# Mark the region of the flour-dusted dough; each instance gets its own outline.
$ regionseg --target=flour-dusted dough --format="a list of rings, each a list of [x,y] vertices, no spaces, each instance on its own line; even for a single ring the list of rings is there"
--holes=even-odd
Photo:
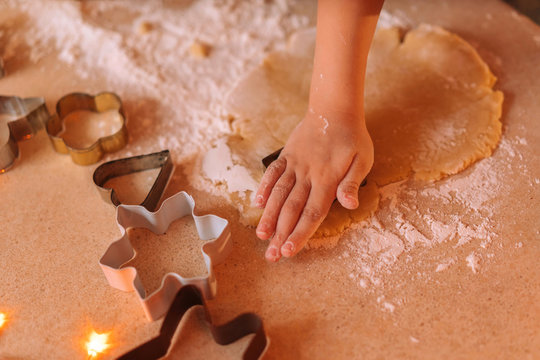
[[[398,29],[381,29],[374,38],[367,68],[365,96],[366,116],[367,125],[375,145],[375,161],[371,176],[380,186],[403,179],[413,174],[416,178],[426,180],[437,180],[447,175],[455,174],[474,162],[490,155],[500,139],[502,126],[500,121],[503,93],[492,90],[496,79],[474,49],[461,38],[438,27],[424,25],[407,33],[402,43]]]
[[[367,65],[365,97],[366,122],[375,146],[375,162],[368,179],[368,186],[360,190],[361,204],[358,210],[348,211],[335,202],[329,215],[314,237],[327,237],[339,234],[352,223],[367,219],[378,207],[378,187],[413,176],[425,180],[437,180],[460,171],[474,162],[491,154],[501,136],[501,110],[503,94],[492,89],[496,79],[472,47],[461,38],[438,27],[423,25],[408,32],[402,40],[399,28],[379,29],[375,34]],[[255,181],[260,180],[264,170],[260,162],[262,158],[284,145],[290,133],[306,112],[312,66],[315,33],[313,29],[297,33],[291,40],[287,51],[271,53],[261,65],[241,80],[228,96],[227,107],[235,119],[232,123],[234,135],[226,141],[236,162],[249,169]],[[235,199],[244,211],[248,223],[255,225],[261,212],[245,211],[250,206],[246,198],[235,195]],[[324,242],[316,241],[310,246],[319,246]],[[226,177],[219,182],[228,182]]]

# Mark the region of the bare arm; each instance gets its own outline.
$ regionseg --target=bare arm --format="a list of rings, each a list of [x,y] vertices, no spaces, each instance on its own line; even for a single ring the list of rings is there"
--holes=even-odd
[[[367,56],[383,0],[319,0],[316,46],[308,110],[304,118],[290,136],[279,158],[267,170],[258,189],[256,205],[265,209],[256,231],[260,239],[271,239],[265,255],[269,261],[278,261],[282,256],[291,257],[301,250],[326,216],[335,197],[345,207],[351,209],[358,207],[358,188],[373,164],[373,146],[365,125],[364,114],[364,84]]]

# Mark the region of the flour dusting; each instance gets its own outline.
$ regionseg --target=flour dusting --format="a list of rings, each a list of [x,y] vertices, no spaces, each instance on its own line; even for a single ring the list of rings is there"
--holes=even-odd
[[[38,63],[47,56],[56,56],[63,64],[72,68],[83,80],[100,72],[104,78],[103,89],[115,90],[122,89],[120,94],[124,100],[129,120],[148,125],[131,127],[131,136],[139,141],[130,143],[122,153],[126,155],[139,154],[144,151],[158,151],[168,147],[176,161],[182,161],[209,148],[212,141],[230,131],[227,114],[223,106],[225,94],[242,75],[261,61],[266,52],[284,49],[288,38],[293,32],[314,24],[308,15],[296,10],[301,5],[285,1],[262,2],[255,6],[249,2],[230,0],[219,1],[171,2],[156,1],[140,2],[134,8],[128,0],[79,2],[63,1],[42,2],[7,0],[0,3],[0,7],[13,7],[25,15],[25,21],[19,32],[12,31],[9,22],[0,35],[0,43],[5,42],[3,57],[6,61],[24,51],[29,62]],[[204,44],[213,50],[204,57],[193,56],[189,48],[195,43]],[[184,14],[181,23],[176,15],[179,7]]]
[[[432,275],[450,271],[456,268],[463,267],[475,274],[479,273],[483,265],[494,258],[493,243],[498,240],[497,227],[490,219],[497,209],[498,197],[510,188],[498,167],[506,167],[522,173],[528,171],[520,163],[516,164],[513,159],[522,157],[520,147],[524,147],[526,142],[517,137],[511,139],[503,138],[498,148],[493,156],[480,161],[464,172],[433,183],[416,183],[410,180],[390,184],[380,189],[381,199],[379,209],[373,217],[347,231],[343,237],[344,249],[340,258],[352,258],[356,260],[349,268],[349,277],[359,286],[379,295],[381,305],[385,290],[385,284],[393,278],[392,274],[402,266],[407,266],[414,262],[421,262],[420,258],[414,259],[407,254],[416,249],[444,246],[448,251],[433,268],[411,275],[417,278],[431,279]],[[401,299],[397,298],[392,301],[386,300],[395,310]],[[432,209],[437,205],[444,204],[444,210],[436,212]],[[514,247],[518,249],[523,245],[519,241]],[[497,249],[503,249],[502,243],[497,243]],[[390,311],[390,307],[385,306],[383,310]],[[463,253],[462,248],[470,250]]]
[[[215,193],[242,192],[251,199],[258,185],[245,168],[235,163],[225,142],[214,142],[231,131],[227,113],[223,106],[226,94],[243,75],[258,64],[269,51],[284,50],[288,37],[295,31],[313,26],[313,19],[294,11],[289,1],[262,2],[257,7],[243,1],[225,0],[218,2],[204,0],[182,4],[185,15],[181,24],[162,2],[146,2],[123,14],[129,21],[117,22],[118,8],[129,9],[129,1],[99,2],[28,2],[5,0],[0,6],[18,9],[25,14],[24,31],[12,32],[9,25],[0,31],[0,38],[5,44],[2,56],[6,62],[23,50],[29,62],[36,63],[54,54],[66,66],[72,67],[82,79],[101,72],[107,89],[124,89],[120,95],[125,99],[128,112],[140,126],[134,127],[133,138],[138,139],[121,152],[124,156],[169,148],[178,162],[195,157],[202,163],[201,168],[215,184],[207,190]],[[497,209],[498,196],[508,188],[497,166],[505,166],[508,170],[529,176],[531,185],[540,183],[519,160],[524,160],[519,148],[527,145],[525,138],[503,138],[493,157],[484,159],[462,173],[438,182],[417,184],[409,180],[388,185],[380,189],[381,199],[379,210],[369,219],[348,229],[342,236],[341,259],[345,259],[350,281],[367,291],[379,294],[378,302],[382,310],[391,313],[399,310],[402,299],[387,299],[384,294],[386,284],[401,263],[411,264],[422,260],[411,255],[412,251],[442,246],[448,251],[429,272],[411,272],[412,276],[429,279],[463,267],[477,274],[502,246],[498,241],[496,226],[490,219]],[[382,10],[378,27],[397,27],[408,29],[411,25],[407,17],[398,12],[392,14]],[[194,43],[205,44],[212,50],[204,56],[193,56],[189,49]],[[448,127],[447,134],[432,134],[436,142],[463,130]],[[324,117],[323,134],[328,130],[328,121]],[[224,180],[228,183],[225,191],[218,187]],[[417,339],[411,336],[411,342],[418,343]],[[432,210],[443,205],[444,210]],[[177,106],[181,102],[190,106]]]

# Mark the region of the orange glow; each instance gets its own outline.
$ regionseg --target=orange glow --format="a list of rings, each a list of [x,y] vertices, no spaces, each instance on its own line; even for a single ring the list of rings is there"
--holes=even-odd
[[[98,334],[94,331],[90,334],[89,341],[85,343],[89,357],[87,358],[92,359],[98,355],[103,352],[111,346],[107,343],[109,335],[109,333]]]
[[[2,313],[0,313],[0,329],[4,326],[7,321],[6,314]]]

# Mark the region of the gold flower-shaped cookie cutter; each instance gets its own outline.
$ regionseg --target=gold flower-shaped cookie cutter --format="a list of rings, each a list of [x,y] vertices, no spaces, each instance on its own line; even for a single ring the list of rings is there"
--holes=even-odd
[[[108,92],[103,92],[94,96],[83,93],[73,93],[66,95],[59,100],[56,106],[56,114],[50,117],[46,124],[46,129],[55,150],[60,153],[69,154],[74,162],[81,165],[89,165],[95,163],[100,160],[105,153],[114,152],[121,149],[126,145],[128,138],[126,123],[126,119],[120,97],[114,93]],[[85,148],[75,148],[67,145],[62,137],[58,136],[62,131],[64,126],[64,118],[71,113],[79,110],[85,110],[95,112],[104,112],[110,110],[116,110],[122,119],[122,126],[118,131],[111,135],[100,138],[90,146]]]
[[[34,97],[32,98],[22,98],[15,96],[0,96],[0,173],[6,172],[13,164],[19,153],[17,141],[25,140],[31,138],[37,131],[43,127],[43,124],[50,116],[43,98]]]
[[[217,284],[213,270],[213,266],[218,264],[226,258],[232,249],[231,233],[228,221],[215,215],[206,215],[198,216],[194,214],[195,202],[191,196],[184,192],[180,192],[165,200],[160,208],[155,212],[148,211],[145,207],[138,205],[118,205],[117,210],[117,222],[122,235],[120,239],[111,243],[99,262],[107,280],[111,286],[124,291],[135,291],[147,317],[151,321],[157,320],[166,313],[180,288],[185,285],[193,285],[200,289],[206,298],[213,298],[217,290]],[[172,222],[185,216],[193,216],[199,237],[207,242],[200,248],[207,268],[207,275],[190,278],[185,278],[175,273],[167,273],[163,278],[160,287],[151,294],[147,294],[135,267],[121,267],[136,256],[127,232],[127,228],[145,228],[156,234],[163,234]]]

